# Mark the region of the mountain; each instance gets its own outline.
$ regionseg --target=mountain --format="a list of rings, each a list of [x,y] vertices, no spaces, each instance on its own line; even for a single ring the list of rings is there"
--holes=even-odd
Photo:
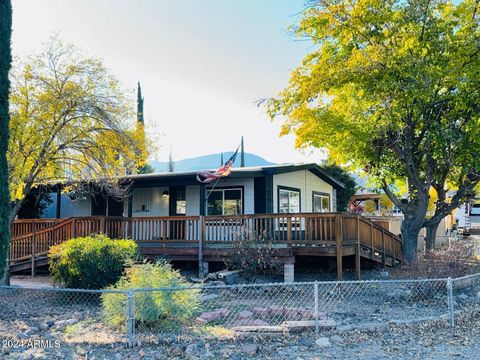
[[[214,169],[219,167],[221,158],[219,153],[213,154],[179,160],[174,162],[174,171],[190,171],[197,170]],[[260,156],[250,153],[245,153],[245,166],[259,166],[274,165],[275,163],[270,162]],[[153,160],[149,160],[149,164],[158,172],[168,172],[168,162]],[[222,154],[225,162],[232,156],[233,152],[226,152]],[[237,156],[234,167],[240,167],[240,152]]]

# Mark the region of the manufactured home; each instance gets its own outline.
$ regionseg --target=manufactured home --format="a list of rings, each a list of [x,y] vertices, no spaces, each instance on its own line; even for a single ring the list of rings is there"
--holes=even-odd
[[[42,215],[42,219],[19,219],[13,224],[10,257],[11,272],[31,269],[33,274],[36,267],[47,263],[47,254],[50,246],[74,237],[103,233],[113,238],[129,238],[136,241],[143,256],[153,258],[165,255],[176,261],[198,261],[200,273],[204,273],[210,262],[223,262],[231,255],[233,246],[247,231],[250,236],[261,236],[274,246],[276,260],[284,264],[285,281],[293,281],[295,259],[299,257],[328,257],[336,259],[337,277],[343,279],[343,257],[354,258],[356,277],[360,278],[361,261],[369,260],[388,266],[394,266],[402,261],[402,239],[379,225],[361,216],[336,211],[336,193],[344,186],[341,182],[330,176],[318,164],[297,164],[239,168],[233,169],[229,176],[209,184],[202,184],[197,181],[197,172],[180,172],[123,176],[130,184],[130,195],[122,201],[98,194],[65,194],[59,190],[51,195],[51,202]]]
[[[130,198],[120,202],[101,195],[94,196],[87,194],[73,197],[68,194],[51,195],[52,201],[42,215],[43,218],[60,218],[84,216],[112,216],[135,217],[172,216],[263,214],[267,213],[336,212],[336,190],[344,187],[342,183],[328,175],[316,164],[300,164],[298,165],[281,165],[258,167],[246,167],[233,169],[229,176],[205,186],[196,180],[197,172],[175,172],[126,176],[124,178],[132,181]]]

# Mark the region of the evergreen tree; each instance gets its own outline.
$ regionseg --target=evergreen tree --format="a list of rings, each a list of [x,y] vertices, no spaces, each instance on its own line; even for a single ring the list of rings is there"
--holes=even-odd
[[[348,172],[341,167],[332,163],[322,166],[323,169],[327,174],[340,181],[345,185],[345,188],[337,190],[336,203],[336,207],[338,212],[343,212],[347,211],[351,199],[353,195],[355,195],[357,189],[357,185],[354,177]]]
[[[8,284],[8,262],[10,235],[9,214],[10,216],[10,201],[7,156],[9,137],[9,89],[10,85],[8,76],[11,65],[11,39],[12,9],[10,0],[0,0],[0,284]]]
[[[171,148],[170,150],[168,162],[168,172],[174,172],[174,163],[173,159],[172,150]]]
[[[137,121],[143,124],[144,124],[144,118],[143,107],[144,99],[142,95],[140,82],[138,82],[137,91]]]
[[[245,163],[244,148],[244,144],[243,135],[241,138],[241,152],[240,156],[241,154],[240,163],[240,167],[245,167]]]
[[[220,165],[221,167],[224,163],[224,161],[223,152],[221,154],[220,161]]]

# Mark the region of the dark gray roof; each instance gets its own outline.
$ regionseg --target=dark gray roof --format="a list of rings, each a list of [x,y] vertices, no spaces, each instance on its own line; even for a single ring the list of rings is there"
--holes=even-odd
[[[277,174],[286,173],[304,170],[308,170],[329,184],[338,189],[344,188],[344,184],[338,180],[332,177],[325,172],[322,167],[315,163],[303,163],[301,164],[285,164],[279,165],[257,166],[253,167],[233,168],[230,177],[234,178],[259,177],[269,174]],[[130,179],[136,181],[148,181],[161,180],[165,181],[172,180],[182,180],[186,181],[195,179],[198,171],[183,171],[179,172],[167,172],[144,174],[129,175],[120,177],[123,179]]]

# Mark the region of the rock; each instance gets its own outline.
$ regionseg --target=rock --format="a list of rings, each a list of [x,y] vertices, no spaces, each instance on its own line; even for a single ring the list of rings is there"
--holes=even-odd
[[[30,336],[34,334],[39,331],[39,328],[37,327],[32,327],[28,329],[24,332],[25,335]]]
[[[197,318],[197,322],[202,323],[206,323],[214,321],[228,315],[229,311],[226,309],[216,309],[218,310],[208,312],[204,312]]]
[[[204,279],[201,279],[197,277],[191,277],[190,280],[192,283],[204,283]]]
[[[242,319],[237,321],[233,324],[234,328],[236,326],[257,326],[261,327],[264,326],[268,326],[270,325],[266,322],[262,320],[258,319]]]
[[[225,308],[221,308],[216,310],[220,312],[222,317],[225,317],[229,315],[230,313],[231,312],[227,309]]]
[[[283,316],[284,314],[284,308],[281,308],[283,307],[273,305],[268,307],[268,314],[274,316]]]
[[[248,344],[243,344],[240,349],[241,352],[246,354],[249,355],[254,355],[257,353],[258,349],[258,345],[257,345],[253,343],[246,343]]]
[[[337,344],[341,344],[345,342],[344,341],[343,338],[337,335],[335,335],[330,338],[330,339],[333,343]]]
[[[175,344],[171,346],[169,350],[171,354],[180,356],[181,354],[182,356],[185,350],[185,347],[179,344]]]
[[[197,356],[205,354],[205,349],[199,344],[190,344],[185,348],[184,355],[186,356],[193,357],[193,356],[197,357]]]
[[[79,320],[75,318],[70,318],[72,319],[65,320],[65,324],[67,325],[71,325],[75,324],[79,322]]]
[[[141,358],[143,358],[145,356],[145,352],[142,350],[141,349],[138,353],[138,357]]]
[[[279,334],[284,334],[285,330],[283,327],[279,326],[267,326],[269,325],[261,326],[251,326],[245,325],[247,326],[235,326],[231,329],[234,331],[242,333],[244,332],[247,333],[254,333],[252,332],[258,333]],[[246,321],[248,320],[244,320],[242,321]]]
[[[320,337],[315,341],[315,345],[318,347],[323,348],[332,346],[330,340],[326,337]]]
[[[355,326],[356,329],[370,331],[374,331],[387,328],[388,327],[388,323],[384,322],[373,322],[369,323],[360,324],[357,326]]]
[[[48,320],[44,323],[50,327],[51,327],[56,323],[52,320]]]
[[[312,339],[308,337],[303,337],[298,340],[298,345],[303,346],[309,347],[313,346],[314,343]]]
[[[251,311],[245,310],[240,312],[237,315],[239,319],[248,319],[252,318],[254,314]]]
[[[283,321],[282,326],[289,332],[300,332],[306,330],[315,329],[317,325],[317,321],[313,320],[306,321]],[[332,329],[336,327],[336,322],[331,319],[322,319],[318,321],[318,327],[321,329]]]
[[[240,279],[240,272],[237,270],[231,271],[225,270],[223,271],[217,272],[217,278],[224,281],[226,285],[233,285],[238,283]]]
[[[190,356],[194,355],[197,351],[197,345],[195,344],[189,344],[186,348],[184,352],[184,353],[186,356]]]
[[[315,311],[313,310],[303,309],[299,309],[298,308],[297,313],[302,319],[306,319],[310,320],[315,319]],[[326,314],[322,312],[319,312],[318,316],[320,317],[318,318],[325,318],[326,316]]]
[[[208,275],[207,273],[206,280],[217,280],[218,278],[218,274],[216,273],[209,273]]]
[[[476,295],[478,299],[479,297],[480,299],[480,291],[476,293],[478,294]]]
[[[40,330],[47,330],[51,327],[46,323],[43,323],[39,325]]]
[[[387,271],[380,271],[380,276],[384,278],[388,278],[389,276],[389,272]]]
[[[30,336],[27,334],[22,332],[18,332],[20,333],[17,333],[17,338],[20,339],[26,339]]]
[[[219,295],[215,294],[205,294],[200,297],[200,301],[207,301],[215,299],[219,297]]]
[[[263,317],[268,315],[268,310],[267,308],[259,307],[254,307],[252,310],[253,313],[257,316]]]
[[[457,296],[458,300],[463,301],[469,300],[468,299],[468,295],[467,295],[463,293]]]
[[[60,320],[55,323],[55,329],[60,331],[64,330],[67,324],[66,324],[65,320]]]
[[[123,358],[123,356],[119,353],[115,353],[115,357],[114,355],[115,360],[122,360]]]

